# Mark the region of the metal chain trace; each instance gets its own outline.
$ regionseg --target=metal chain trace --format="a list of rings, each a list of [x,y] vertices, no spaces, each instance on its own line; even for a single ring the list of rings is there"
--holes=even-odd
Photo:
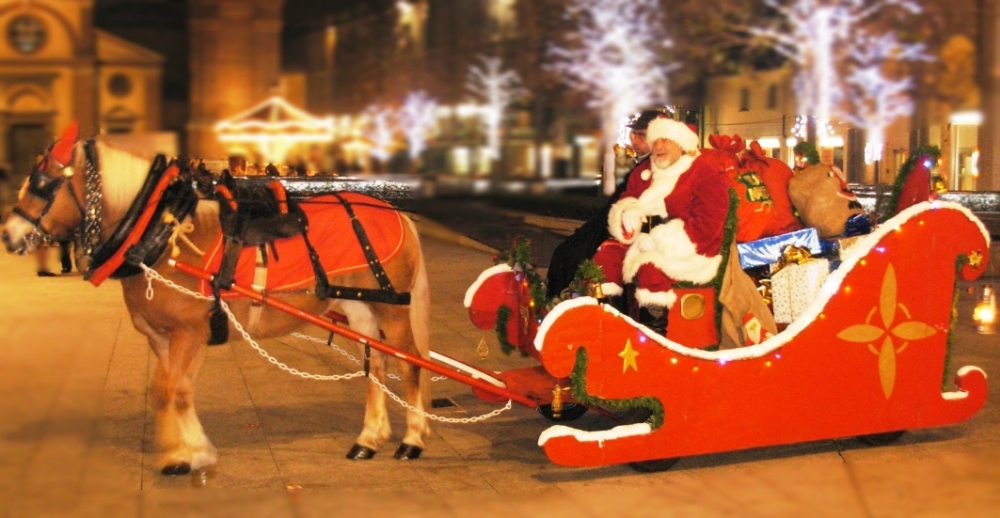
[[[226,302],[221,302],[221,307],[238,332],[258,353],[280,369],[306,379],[338,381],[352,379],[365,376],[364,370],[342,375],[319,375],[302,372],[281,362],[267,353],[250,335],[238,321]],[[461,424],[479,422],[494,417],[512,408],[512,401],[508,400],[505,406],[486,414],[469,418],[448,418],[426,412],[407,403],[383,384],[375,376],[368,376],[371,381],[393,400],[408,410],[416,412],[428,419],[444,423]],[[190,290],[167,279],[145,264],[139,265],[144,271],[148,283],[146,294],[148,301],[153,299],[153,292],[152,281],[156,280],[177,291],[202,300],[214,300],[212,298]],[[337,347],[342,354],[353,360],[357,361],[353,356]],[[314,340],[318,340],[295,332],[294,336]]]

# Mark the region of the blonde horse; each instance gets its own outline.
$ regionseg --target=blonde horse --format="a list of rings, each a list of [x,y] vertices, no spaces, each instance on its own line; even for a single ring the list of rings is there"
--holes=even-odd
[[[83,142],[76,142],[76,131],[72,128],[60,139],[30,175],[16,207],[3,228],[2,238],[9,252],[27,254],[46,238],[71,236],[78,227],[86,234],[88,210],[97,215],[100,230],[90,232],[101,244],[108,241],[138,195],[153,161],[116,148],[100,139],[93,142],[90,159]],[[159,361],[151,385],[161,472],[165,475],[178,475],[216,463],[217,453],[203,429],[194,407],[194,385],[211,332],[208,316],[212,303],[160,286],[151,301],[144,295],[148,283],[141,274],[121,279],[124,298],[135,328],[146,336]],[[348,318],[351,329],[376,338],[381,329],[387,343],[426,359],[429,354],[429,291],[420,243],[412,222],[404,216],[400,251],[383,265],[392,285],[412,295],[409,306],[318,298],[305,290],[268,294],[309,312],[322,314],[335,304]],[[430,429],[422,410],[428,407],[428,374],[412,364],[400,361],[406,401],[418,411],[406,411],[407,430],[395,458],[411,459],[419,457]],[[384,392],[369,379],[363,428],[347,458],[368,460],[391,436]],[[195,227],[187,236],[200,250],[208,250],[220,232],[219,207],[216,201],[200,200],[194,213],[185,220]],[[257,338],[285,335],[302,326],[305,322],[265,306],[252,331]],[[168,252],[149,265],[163,277],[191,290],[197,290],[197,281],[168,265]],[[368,289],[380,288],[371,271],[363,270],[330,278],[331,284]],[[233,314],[246,327],[252,307],[246,298],[229,301]],[[385,357],[377,351],[371,351],[370,374],[385,381]],[[186,246],[178,260],[199,265],[201,259]],[[99,189],[103,202],[93,203],[93,193]],[[89,174],[99,176],[99,183],[85,179]],[[344,239],[356,239],[349,230]],[[282,267],[277,260],[269,268]]]

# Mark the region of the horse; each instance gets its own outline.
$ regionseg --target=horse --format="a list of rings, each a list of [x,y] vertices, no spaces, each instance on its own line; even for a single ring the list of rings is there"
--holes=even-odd
[[[16,206],[3,228],[2,239],[9,253],[28,254],[48,239],[67,239],[79,227],[82,240],[89,236],[98,246],[109,241],[138,195],[154,159],[116,146],[99,136],[90,141],[89,153],[85,141],[77,141],[77,130],[71,126],[30,173]],[[135,328],[146,337],[159,362],[151,383],[159,466],[163,475],[181,475],[217,463],[217,451],[201,426],[194,404],[194,385],[212,332],[208,316],[214,303],[170,289],[157,289],[152,300],[146,299],[147,281],[142,274],[121,278],[123,297]],[[382,266],[392,285],[410,293],[409,305],[336,299],[322,299],[306,288],[266,294],[311,313],[322,314],[334,307],[347,318],[351,329],[372,338],[383,332],[387,343],[425,359],[429,356],[429,287],[420,241],[414,224],[404,213],[386,210],[402,228],[401,246]],[[405,386],[404,398],[411,407],[406,414],[406,432],[395,455],[397,459],[416,459],[422,451],[430,429],[424,409],[429,408],[427,371],[400,359],[399,370]],[[375,381],[369,378],[363,427],[347,457],[354,460],[370,459],[391,436],[385,394]],[[190,232],[186,236],[194,247],[180,246],[177,260],[195,264],[202,258],[192,249],[207,250],[220,236],[219,201],[200,197],[193,213],[183,221]],[[260,339],[285,335],[305,325],[305,321],[265,306],[254,320],[253,334]],[[166,252],[147,265],[165,279],[195,292],[199,281],[171,266],[171,253]],[[329,277],[330,284],[361,289],[379,289],[372,271],[360,269]],[[229,300],[231,313],[250,331],[251,302],[243,297]],[[386,363],[383,353],[370,351],[369,376],[385,381]],[[103,202],[93,205],[88,189],[100,192]],[[99,231],[83,228],[97,220]],[[281,260],[272,262],[269,269],[282,268]],[[98,182],[84,180],[88,173],[97,176]],[[230,336],[236,328],[229,322]]]

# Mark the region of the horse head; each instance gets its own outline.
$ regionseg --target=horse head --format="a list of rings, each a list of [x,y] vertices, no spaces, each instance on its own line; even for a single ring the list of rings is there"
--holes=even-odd
[[[3,242],[9,252],[23,255],[33,251],[45,242],[70,236],[83,219],[83,176],[75,173],[84,169],[86,159],[81,144],[77,142],[78,128],[75,122],[69,126],[60,139],[56,141],[34,167],[20,190],[17,203],[3,228],[2,235]]]

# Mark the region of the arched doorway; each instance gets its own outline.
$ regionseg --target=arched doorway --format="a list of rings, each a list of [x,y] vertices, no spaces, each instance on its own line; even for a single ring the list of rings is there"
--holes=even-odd
[[[4,131],[0,132],[8,137],[3,145],[6,149],[6,164],[9,168],[7,185],[0,187],[4,192],[0,194],[0,203],[8,205],[15,201],[17,192],[36,161],[38,155],[45,152],[52,139],[53,130],[52,126],[54,114],[45,98],[32,90],[23,90],[8,98],[7,109],[0,112],[0,125]]]

